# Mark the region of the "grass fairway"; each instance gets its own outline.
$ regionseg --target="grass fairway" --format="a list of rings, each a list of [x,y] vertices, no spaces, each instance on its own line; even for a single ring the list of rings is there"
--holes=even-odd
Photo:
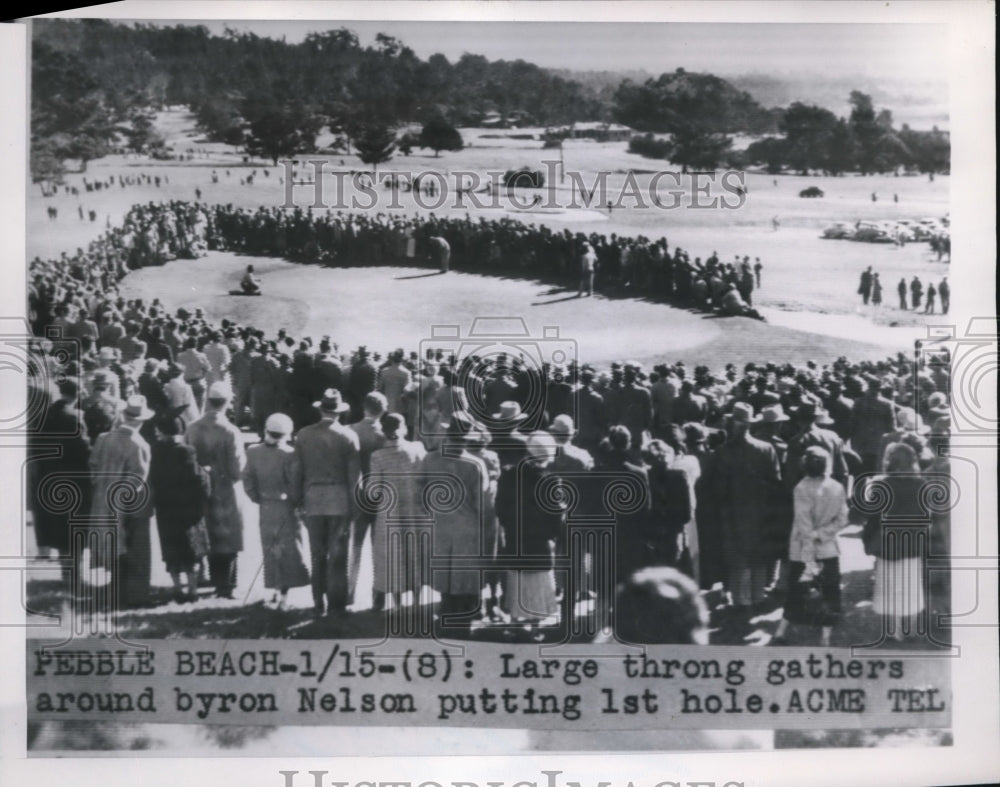
[[[362,344],[382,353],[398,347],[416,351],[424,341],[433,346],[432,329],[438,325],[458,325],[465,336],[477,317],[522,317],[532,337],[543,337],[545,327],[556,326],[561,339],[574,343],[580,361],[604,363],[629,357],[648,363],[677,360],[719,368],[726,363],[773,360],[800,362],[811,359],[824,363],[844,354],[852,358],[877,358],[912,345],[907,340],[921,334],[921,328],[880,328],[852,315],[807,316],[771,310],[771,319],[785,322],[781,326],[745,318],[718,318],[636,298],[576,298],[576,293],[534,281],[492,277],[454,271],[442,275],[431,269],[383,267],[333,268],[216,252],[197,260],[181,260],[131,273],[121,284],[124,297],[159,297],[168,309],[201,307],[212,320],[230,319],[273,332],[283,327],[292,335],[331,336],[345,352]],[[263,280],[265,295],[251,298],[229,295],[250,259]]]

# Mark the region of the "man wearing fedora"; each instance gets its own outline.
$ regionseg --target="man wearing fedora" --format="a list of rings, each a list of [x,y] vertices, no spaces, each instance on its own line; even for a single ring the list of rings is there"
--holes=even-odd
[[[340,415],[350,409],[339,390],[331,388],[313,405],[320,411],[321,421],[301,429],[297,436],[292,465],[292,487],[298,504],[303,507],[310,545],[312,589],[315,616],[320,617],[325,614],[338,615],[346,611],[348,600],[348,554],[350,523],[356,511],[355,493],[361,474],[359,439],[357,433],[339,422]]]
[[[241,433],[226,417],[225,412],[232,399],[232,391],[226,383],[216,382],[210,386],[207,393],[205,414],[187,427],[186,442],[195,449],[199,465],[208,471],[211,483],[209,500],[206,509],[206,520],[209,536],[209,569],[211,581],[219,598],[232,599],[237,580],[237,557],[243,546],[243,517],[235,493],[236,484],[241,482],[245,461],[245,453]]]
[[[844,454],[844,443],[835,432],[827,428],[834,423],[820,402],[814,397],[808,396],[795,411],[794,417],[798,430],[797,434],[789,440],[788,449],[783,470],[784,481],[787,488],[792,489],[805,475],[803,460],[808,448],[816,446],[826,450],[829,463],[828,472],[829,476],[846,488],[848,483],[848,469]]]
[[[371,362],[369,352],[365,346],[360,346],[357,352],[355,360],[351,367],[348,379],[347,392],[352,420],[358,420],[363,417],[363,403],[367,395],[376,390],[378,379],[378,368]]]
[[[95,551],[95,562],[109,569],[112,575],[113,603],[122,606],[140,606],[148,600],[151,569],[151,498],[147,485],[151,455],[149,445],[138,432],[144,423],[154,415],[142,395],[133,395],[126,402],[117,425],[97,438],[89,462],[92,480],[91,516],[96,524],[114,522],[114,539],[111,545],[102,540]]]
[[[595,372],[591,367],[583,367],[579,374],[579,387],[576,392],[577,410],[577,432],[575,443],[587,451],[592,453],[598,446],[606,430],[607,422],[603,396],[594,389]]]
[[[748,430],[754,421],[752,406],[743,402],[736,402],[727,424],[727,439],[715,452],[708,464],[704,491],[713,502],[711,513],[716,517],[721,538],[722,558],[726,572],[726,587],[737,610],[744,611],[763,600],[765,588],[769,579],[769,566],[765,549],[765,532],[770,523],[771,503],[781,480],[781,475],[777,452],[771,444],[752,438]]]
[[[500,404],[498,412],[492,413],[489,428],[492,437],[493,447],[500,460],[502,469],[519,463],[526,455],[527,434],[521,431],[529,417],[521,410],[521,405],[514,401],[505,401]]]

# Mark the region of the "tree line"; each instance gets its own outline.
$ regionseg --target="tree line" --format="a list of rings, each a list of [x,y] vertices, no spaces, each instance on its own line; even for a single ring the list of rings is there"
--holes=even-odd
[[[839,118],[827,109],[795,102],[783,114],[780,124],[781,135],[753,142],[742,156],[742,163],[764,166],[771,174],[787,170],[805,174],[816,172],[833,175],[851,172],[866,174],[895,172],[902,169],[924,173],[948,173],[950,169],[950,135],[934,127],[931,131],[912,130],[905,124],[899,129],[894,128],[891,110],[883,109],[876,113],[871,97],[859,91],[852,91],[850,98],[851,112],[849,118]]]
[[[712,75],[688,74],[680,69],[639,86],[626,82],[616,92],[614,114],[619,121],[647,133],[631,138],[629,150],[645,157],[668,160],[684,168],[711,170],[723,166],[739,169],[760,165],[775,174],[786,170],[806,174],[813,172],[836,175],[851,171],[865,174],[894,172],[902,169],[927,173],[947,173],[950,169],[950,135],[937,129],[918,131],[904,125],[896,130],[890,109],[875,110],[871,96],[856,90],[850,93],[851,116],[842,119],[826,108],[794,101],[787,109],[763,110],[751,97]],[[741,127],[749,133],[767,136],[750,144],[745,151],[733,151],[730,130]]]
[[[381,34],[367,47],[346,27],[312,34],[296,44],[229,29],[216,36],[203,26],[127,25],[100,20],[35,20],[32,41],[31,170],[34,181],[59,181],[68,159],[85,163],[119,148],[160,156],[168,154],[153,122],[154,112],[168,105],[188,105],[208,139],[238,146],[252,156],[276,159],[316,151],[316,140],[324,128],[336,135],[333,150],[356,152],[372,166],[417,146],[437,152],[461,149],[463,142],[455,126],[479,124],[488,113],[524,124],[557,127],[588,120],[617,121],[647,134],[632,140],[633,151],[695,169],[762,164],[772,171],[880,172],[903,166],[930,172],[947,171],[951,153],[946,133],[892,129],[891,112],[875,113],[868,96],[853,93],[851,118],[841,120],[824,108],[797,103],[786,109],[762,107],[750,94],[713,75],[678,70],[638,84],[626,78],[612,91],[605,82],[582,81],[523,61],[491,61],[480,55],[464,54],[453,63],[440,53],[423,60],[396,38]],[[732,134],[774,135],[751,145],[745,153],[732,151]],[[413,123],[423,126],[419,133],[397,131]],[[652,134],[670,135],[659,141]]]

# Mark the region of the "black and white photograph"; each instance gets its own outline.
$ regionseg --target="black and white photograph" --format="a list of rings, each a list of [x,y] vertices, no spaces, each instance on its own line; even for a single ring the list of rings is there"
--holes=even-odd
[[[249,783],[312,787],[349,783],[294,758],[680,751],[885,752],[880,766],[851,773],[853,783],[939,784],[997,777],[996,718],[963,725],[962,714],[996,711],[996,376],[994,103],[993,72],[969,73],[995,56],[990,3],[810,4],[600,4],[420,4],[230,4],[212,5],[127,3],[19,20],[11,60],[20,60],[23,160],[13,162],[14,245],[4,267],[4,461],[6,642],[15,639],[19,723],[4,733],[30,762],[79,757],[285,757],[284,768],[260,768]],[[735,769],[721,783],[824,783],[834,777],[814,765],[783,773],[777,758],[767,779]],[[511,784],[575,785],[553,771],[524,768]],[[995,744],[956,763],[977,734]],[[913,756],[956,770],[915,770]],[[191,784],[218,783],[210,767]]]

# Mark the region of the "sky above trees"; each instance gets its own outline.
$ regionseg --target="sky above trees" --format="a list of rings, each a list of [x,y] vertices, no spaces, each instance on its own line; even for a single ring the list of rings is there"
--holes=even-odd
[[[646,70],[656,74],[680,67],[726,75],[755,72],[779,75],[810,75],[826,78],[868,76],[889,79],[939,80],[947,71],[947,30],[942,24],[855,24],[597,23],[554,23],[367,21],[319,22],[253,21],[198,21],[219,34],[226,26],[296,43],[312,32],[345,25],[357,33],[363,44],[371,43],[379,32],[402,39],[422,59],[439,52],[453,61],[467,51],[492,59],[524,59],[543,67],[582,70]]]

